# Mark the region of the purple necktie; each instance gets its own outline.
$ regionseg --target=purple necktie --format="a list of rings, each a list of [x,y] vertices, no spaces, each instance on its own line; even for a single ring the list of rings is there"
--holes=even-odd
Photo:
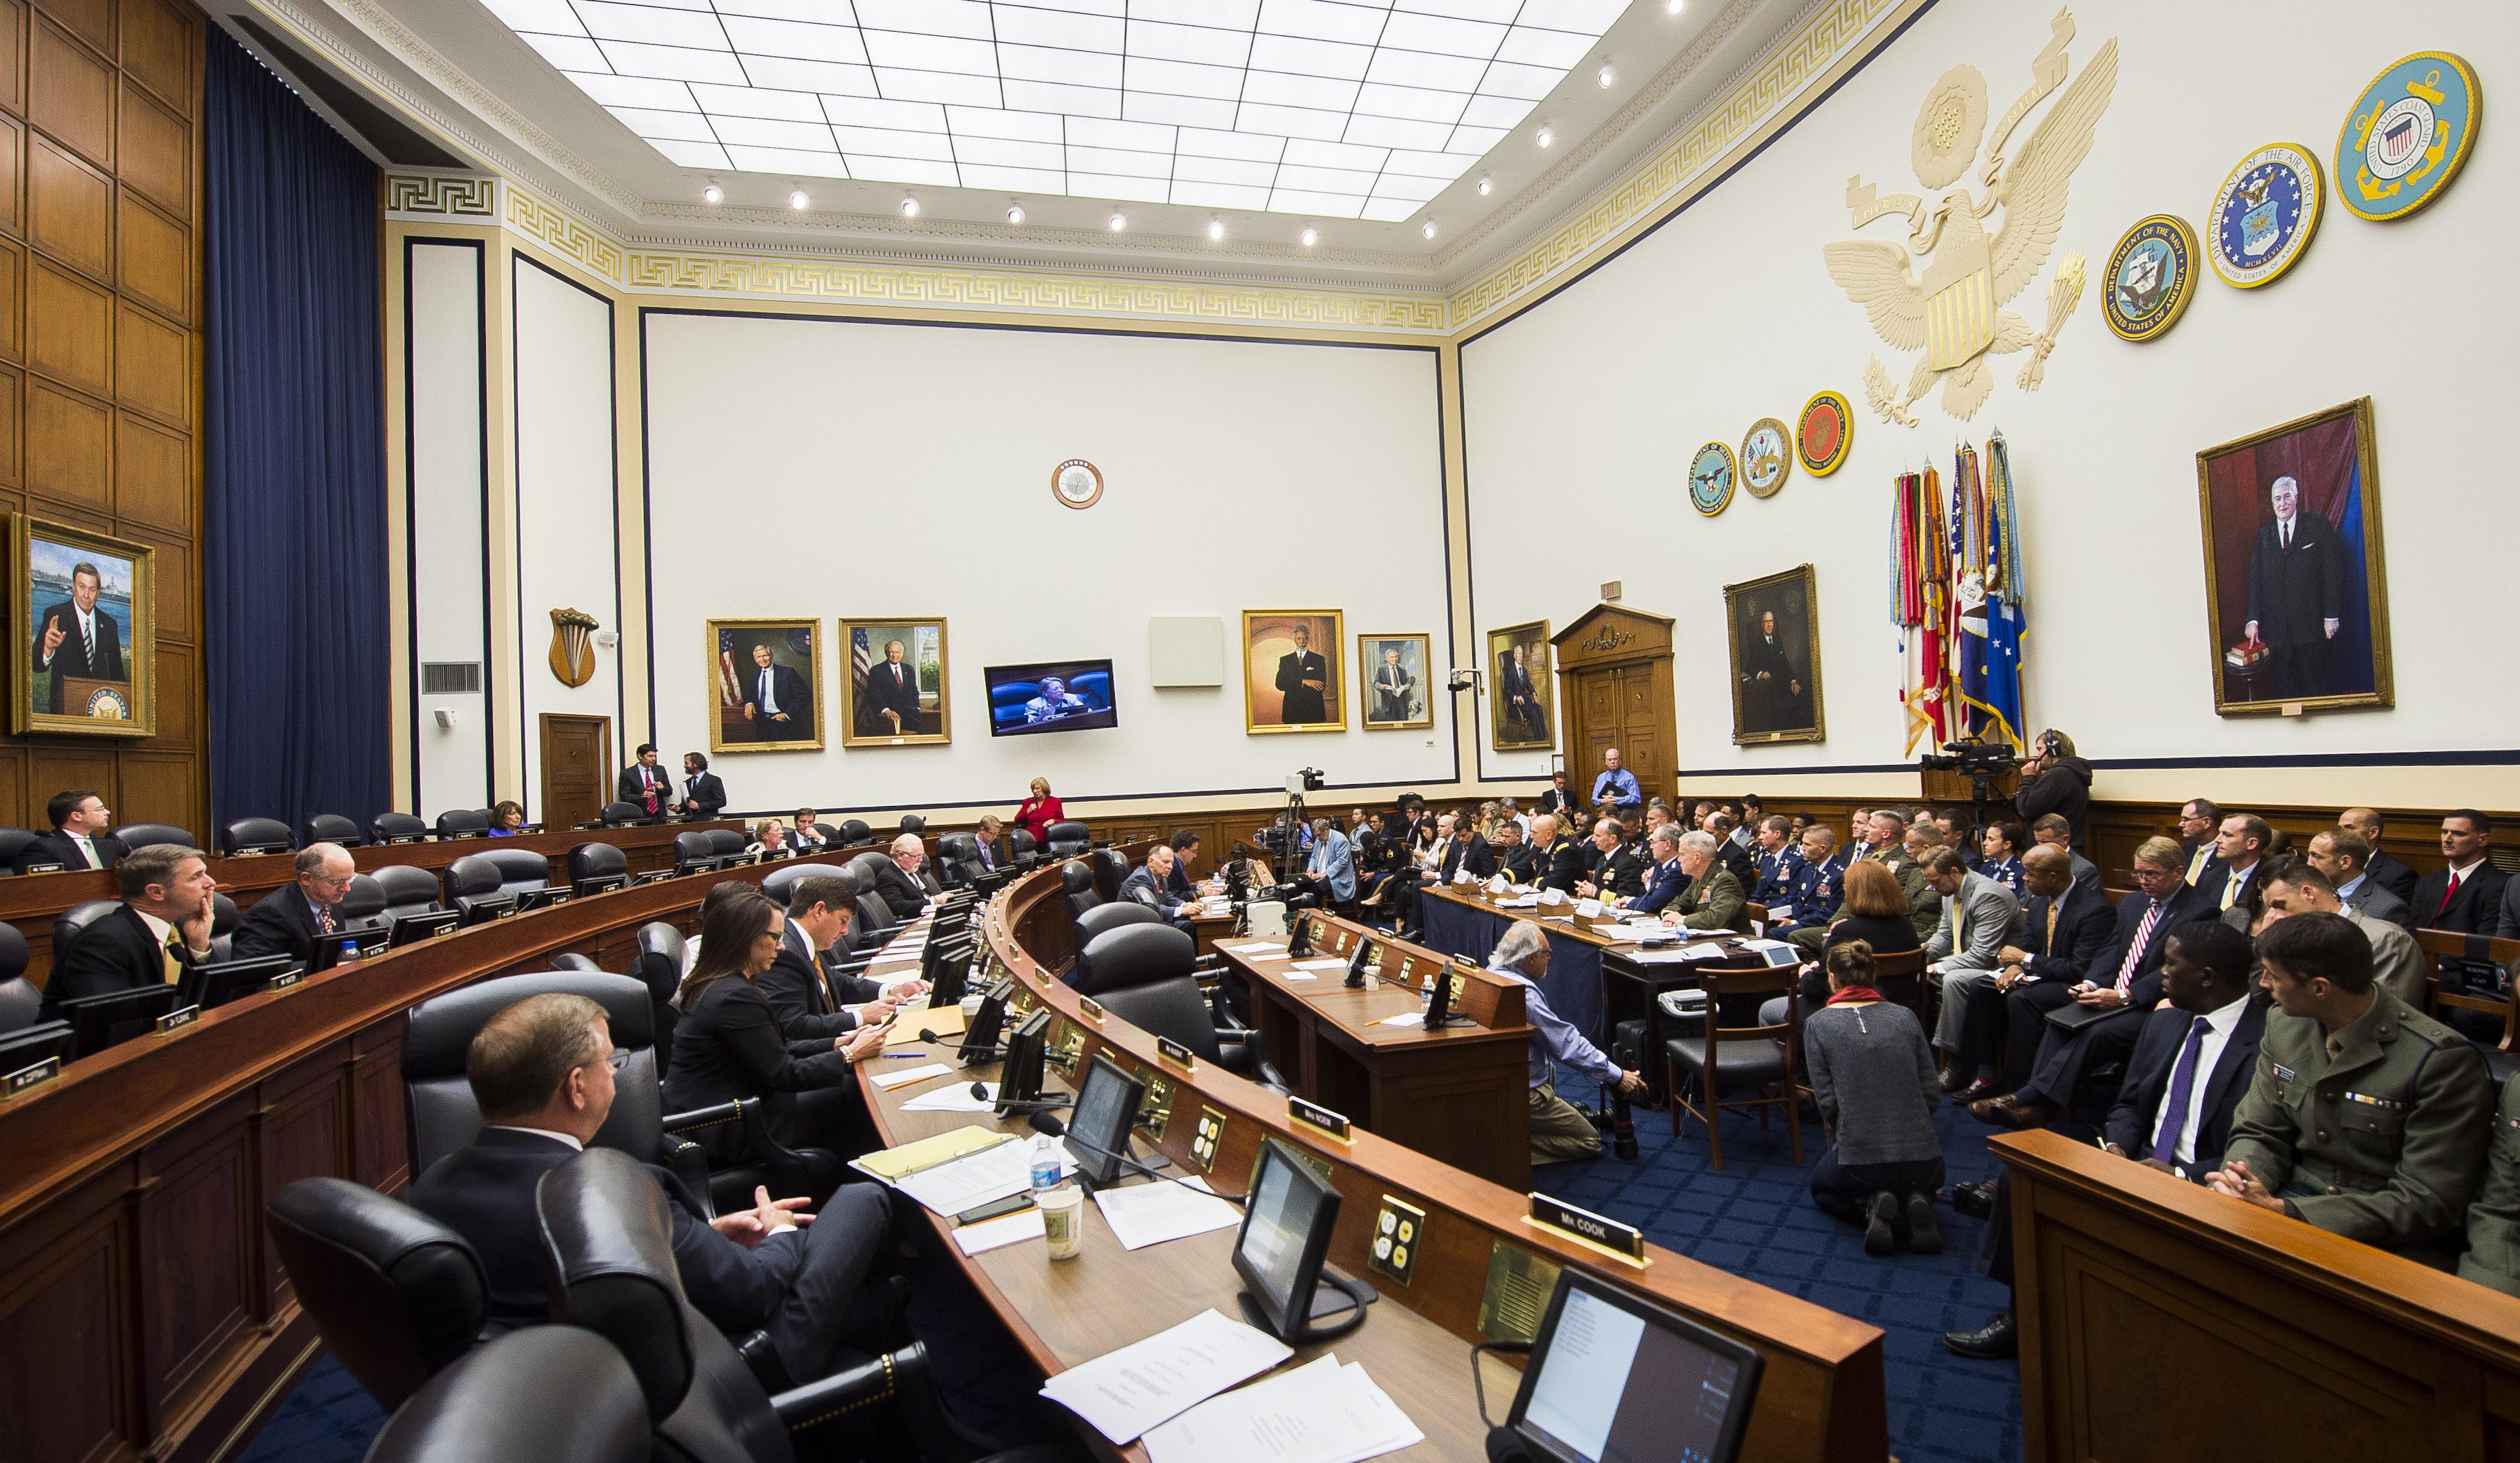
[[[2174,1160],[2192,1095],[2202,1041],[2210,1023],[2205,1016],[2196,1016],[2174,1070],[2170,1091],[2159,1117],[2157,1135],[2152,1147],[2151,1159],[2168,1164]]]

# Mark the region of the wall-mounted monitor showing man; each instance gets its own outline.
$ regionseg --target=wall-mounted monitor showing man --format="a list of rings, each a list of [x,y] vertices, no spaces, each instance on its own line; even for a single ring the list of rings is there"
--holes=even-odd
[[[1110,659],[1068,662],[1050,662],[985,668],[983,673],[990,699],[992,734],[998,736],[1113,728],[1117,725]]]

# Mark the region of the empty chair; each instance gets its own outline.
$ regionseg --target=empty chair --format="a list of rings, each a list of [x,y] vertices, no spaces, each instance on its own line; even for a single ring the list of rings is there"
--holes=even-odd
[[[468,912],[476,905],[499,897],[499,869],[490,861],[476,856],[466,856],[451,863],[442,873],[445,907]]]
[[[1007,831],[1004,839],[1008,860],[1018,864],[1030,861],[1039,853],[1040,844],[1027,829],[1014,828]]]
[[[377,815],[370,822],[370,841],[381,844],[417,841],[427,838],[428,831],[428,825],[414,815],[395,812]]]
[[[1046,830],[1048,837],[1047,853],[1052,857],[1069,857],[1086,852],[1090,845],[1090,829],[1082,820],[1065,820],[1050,824]]]
[[[382,1406],[396,1407],[478,1343],[487,1318],[488,1283],[478,1256],[458,1232],[410,1206],[343,1178],[321,1176],[297,1179],[280,1190],[268,1207],[269,1233],[295,1293],[332,1352]]]
[[[362,873],[353,875],[341,902],[334,912],[344,928],[357,929],[373,928],[382,923],[386,904],[386,896],[383,886],[372,875]]]
[[[861,820],[848,819],[837,825],[836,835],[843,847],[857,847],[872,841],[873,833],[871,826]]]
[[[1673,1135],[1680,1134],[1683,1110],[1706,1124],[1712,1169],[1722,1170],[1720,1112],[1734,1107],[1759,1107],[1762,1128],[1768,1127],[1768,1107],[1780,1108],[1795,1164],[1802,1163],[1796,1072],[1802,1015],[1799,1000],[1783,1000],[1784,1021],[1732,1028],[1723,1024],[1723,1013],[1737,1004],[1754,1011],[1769,998],[1793,993],[1800,975],[1790,964],[1782,969],[1739,972],[1710,971],[1700,977],[1712,1013],[1700,1035],[1670,1038],[1664,1041]]]
[[[489,817],[486,810],[472,809],[443,811],[436,820],[436,835],[441,840],[463,838],[486,837],[489,824]]]
[[[144,846],[168,844],[181,846],[198,847],[198,842],[188,830],[172,825],[158,823],[136,823],[117,826],[113,830],[128,850],[135,851]],[[282,836],[286,838],[285,825]]]
[[[26,849],[39,835],[27,829],[13,827],[0,827],[0,874],[16,874]]]
[[[1105,848],[1091,851],[1085,858],[1092,870],[1097,893],[1106,902],[1118,899],[1120,886],[1132,871],[1127,858],[1116,849]]]
[[[466,856],[487,859],[499,869],[501,893],[517,893],[549,887],[550,862],[547,856],[533,850],[508,847],[494,847],[479,854]]]
[[[605,804],[600,815],[603,825],[609,827],[624,826],[642,821],[647,816],[643,806],[635,803],[615,801]]]
[[[1088,982],[1089,963],[1086,952],[1096,938],[1108,931],[1132,924],[1164,923],[1162,915],[1154,909],[1133,901],[1097,904],[1075,918],[1073,947],[1076,952],[1075,961],[1067,977],[1068,984],[1090,990]]]
[[[410,1396],[393,1413],[365,1455],[368,1463],[473,1463],[480,1459],[530,1459],[542,1463],[642,1463],[651,1458],[652,1441],[645,1395],[619,1351],[602,1337],[572,1326],[534,1326],[501,1337],[460,1356]],[[565,1408],[551,1405],[555,1396],[567,1398]]]
[[[652,1034],[660,1079],[667,1069],[680,1011],[671,1003],[685,972],[686,938],[675,925],[662,921],[652,921],[641,926],[635,937],[639,953],[628,975],[648,988],[651,1004]]]
[[[937,839],[935,865],[939,880],[947,888],[967,887],[983,871],[976,837],[968,833],[950,833]]]
[[[1063,893],[1071,920],[1078,919],[1088,910],[1104,902],[1096,887],[1092,868],[1083,860],[1070,860],[1061,871]]]
[[[1246,1078],[1282,1090],[1287,1085],[1268,1060],[1259,1033],[1238,1028],[1219,1030],[1192,972],[1195,956],[1192,938],[1164,922],[1126,925],[1099,934],[1078,958],[1089,967],[1092,984],[1078,983],[1079,993],[1094,997],[1107,1012],[1151,1034],[1178,1042],[1199,1056]]]
[[[744,833],[727,829],[708,829],[703,834],[709,840],[714,855],[721,857],[744,852],[749,843]]]
[[[303,843],[330,842],[345,848],[363,847],[367,840],[354,820],[344,816],[325,814],[309,818],[302,827]]]
[[[231,820],[220,831],[220,851],[227,856],[293,851],[295,844],[289,826],[280,820],[266,818],[248,818]]]
[[[565,864],[569,883],[573,887],[586,880],[615,877],[628,878],[626,856],[620,848],[612,844],[600,842],[589,842],[576,845],[567,854]]]
[[[686,872],[702,865],[715,857],[714,846],[706,830],[694,830],[677,833],[674,838],[675,867],[677,872]]]
[[[556,970],[603,973],[601,965],[592,957],[576,952],[563,952],[550,956],[551,967]]]
[[[438,877],[428,869],[395,864],[375,870],[374,877],[386,901],[378,915],[385,921],[408,914],[434,912],[444,908],[439,901],[442,890]]]
[[[23,974],[29,960],[29,951],[22,934],[12,925],[0,922],[0,1036],[16,1032],[34,1024],[40,1007],[42,994]]]
[[[112,912],[121,903],[115,900],[89,900],[72,906],[56,918],[52,932],[51,958],[56,969],[76,936],[95,921]]]
[[[921,816],[913,814],[904,814],[899,820],[898,832],[909,834],[923,834],[925,827],[925,820]]]

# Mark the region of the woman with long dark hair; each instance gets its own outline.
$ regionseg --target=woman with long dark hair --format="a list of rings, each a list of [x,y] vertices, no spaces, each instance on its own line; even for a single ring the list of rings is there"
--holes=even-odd
[[[675,996],[681,1010],[663,1091],[670,1110],[689,1111],[746,1098],[761,1097],[775,1133],[789,1146],[831,1146],[839,1104],[798,1103],[798,1094],[848,1090],[854,1062],[880,1051],[885,1026],[862,1027],[845,1038],[789,1041],[783,1035],[770,1002],[753,983],[777,959],[786,918],[778,904],[749,890],[721,902],[703,915],[699,955]],[[723,1124],[702,1130],[700,1141],[712,1159],[731,1160],[743,1156],[741,1125]]]

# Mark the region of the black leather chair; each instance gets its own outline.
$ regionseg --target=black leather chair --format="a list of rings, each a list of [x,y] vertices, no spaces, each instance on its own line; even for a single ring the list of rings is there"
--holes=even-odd
[[[1062,870],[1062,888],[1068,911],[1072,920],[1080,919],[1086,911],[1103,903],[1103,899],[1096,889],[1092,867],[1082,860],[1070,860]]]
[[[25,850],[39,835],[31,830],[14,827],[0,827],[0,874],[15,874]]]
[[[1118,899],[1120,887],[1132,871],[1128,859],[1115,848],[1095,849],[1083,857],[1092,869],[1097,892],[1106,902]]]
[[[1072,947],[1078,953],[1068,977],[1068,984],[1082,988],[1086,984],[1089,961],[1085,953],[1097,937],[1108,931],[1135,924],[1161,924],[1166,922],[1158,911],[1134,901],[1122,901],[1096,905],[1075,918]]]
[[[499,897],[501,880],[498,865],[481,856],[470,855],[456,859],[447,865],[442,874],[445,907],[469,912],[476,904]]]
[[[378,915],[384,921],[407,914],[433,912],[444,908],[439,901],[442,890],[438,876],[430,870],[413,865],[393,864],[379,867],[373,875],[386,901]]]
[[[606,827],[615,827],[635,824],[649,818],[643,806],[636,803],[616,801],[605,804],[600,813],[601,820]]]
[[[565,861],[566,875],[572,888],[584,880],[628,876],[626,855],[617,845],[602,842],[589,842],[576,845],[569,851]]]
[[[1040,854],[1040,843],[1027,829],[1012,828],[1005,835],[1008,862],[1022,865],[1032,861]]]
[[[421,1387],[395,1411],[370,1446],[365,1463],[478,1463],[482,1459],[534,1460],[538,1463],[645,1463],[652,1454],[646,1396],[618,1350],[599,1336],[571,1326],[535,1326],[504,1336],[463,1355]],[[566,1397],[567,1406],[553,1406],[554,1397]]]
[[[474,809],[461,809],[442,812],[436,820],[436,836],[442,840],[486,837],[489,824],[488,810]]]
[[[550,880],[550,861],[546,855],[532,850],[509,847],[493,847],[479,854],[466,856],[487,859],[499,869],[501,893],[519,893],[548,887]]]
[[[267,1210],[270,1235],[300,1304],[314,1319],[322,1338],[363,1387],[384,1407],[397,1407],[481,1341],[487,1317],[488,1283],[478,1257],[459,1233],[414,1208],[343,1178],[321,1176],[296,1179],[275,1195]]]
[[[704,829],[704,835],[709,841],[714,856],[722,857],[726,855],[743,853],[750,843],[745,834],[728,829]]]
[[[837,826],[836,835],[842,847],[860,847],[872,841],[873,833],[871,826],[861,820],[850,819],[842,821]]]
[[[212,897],[213,911],[211,927],[213,961],[223,961],[230,958],[233,933],[241,921],[242,913],[235,902],[225,893],[214,893]]]
[[[63,955],[80,932],[96,920],[113,911],[121,903],[117,900],[88,900],[72,906],[56,918],[53,928],[51,949],[52,960],[57,968]]]
[[[341,815],[317,815],[303,823],[301,846],[321,842],[330,842],[345,848],[363,847],[368,840],[354,820]]]
[[[688,872],[705,864],[715,857],[714,845],[706,830],[693,830],[677,833],[674,838],[675,867],[677,873]]]
[[[1201,1058],[1279,1090],[1286,1090],[1286,1082],[1269,1061],[1261,1036],[1257,1031],[1216,1025],[1214,1012],[1202,997],[1193,972],[1195,953],[1192,937],[1161,921],[1151,924],[1126,924],[1097,936],[1078,955],[1090,978],[1077,981],[1078,993],[1095,998],[1109,1012],[1151,1034],[1181,1042]]]
[[[839,877],[841,866],[834,856],[814,856],[787,862],[764,875],[760,882],[761,891],[784,908],[791,897],[795,884],[807,878]]]
[[[336,914],[345,928],[358,929],[374,928],[381,924],[386,905],[386,895],[383,887],[377,878],[368,874],[360,873],[353,876]]]
[[[231,820],[220,831],[220,853],[231,857],[246,853],[270,853],[294,851],[296,844],[288,825],[280,820],[266,818],[248,818]]]
[[[428,825],[414,815],[395,812],[377,815],[370,822],[370,841],[380,844],[418,841],[426,838],[428,833]]]
[[[562,952],[550,956],[551,968],[557,971],[572,971],[594,973],[604,973],[602,967],[593,957],[574,952]]]
[[[1090,829],[1084,821],[1072,820],[1065,820],[1049,824],[1045,831],[1048,839],[1047,852],[1053,858],[1071,857],[1085,853],[1091,845]]]
[[[679,1010],[672,1002],[685,972],[686,940],[679,928],[665,921],[652,921],[641,926],[635,937],[639,954],[628,974],[648,989],[651,1004],[652,1033],[659,1079],[667,1072],[674,1035],[679,1019]]]
[[[115,826],[112,830],[129,851],[152,845],[173,845],[199,848],[198,842],[188,830],[172,825],[158,823],[136,823]]]
[[[940,882],[949,889],[968,886],[982,872],[976,837],[968,833],[951,833],[940,836],[936,845],[935,868]]]
[[[923,817],[913,814],[906,814],[901,817],[898,826],[899,833],[923,835],[926,825]]]
[[[41,992],[23,975],[30,958],[28,948],[22,934],[12,925],[0,922],[0,1036],[20,1031],[34,1024],[41,1005]]]

